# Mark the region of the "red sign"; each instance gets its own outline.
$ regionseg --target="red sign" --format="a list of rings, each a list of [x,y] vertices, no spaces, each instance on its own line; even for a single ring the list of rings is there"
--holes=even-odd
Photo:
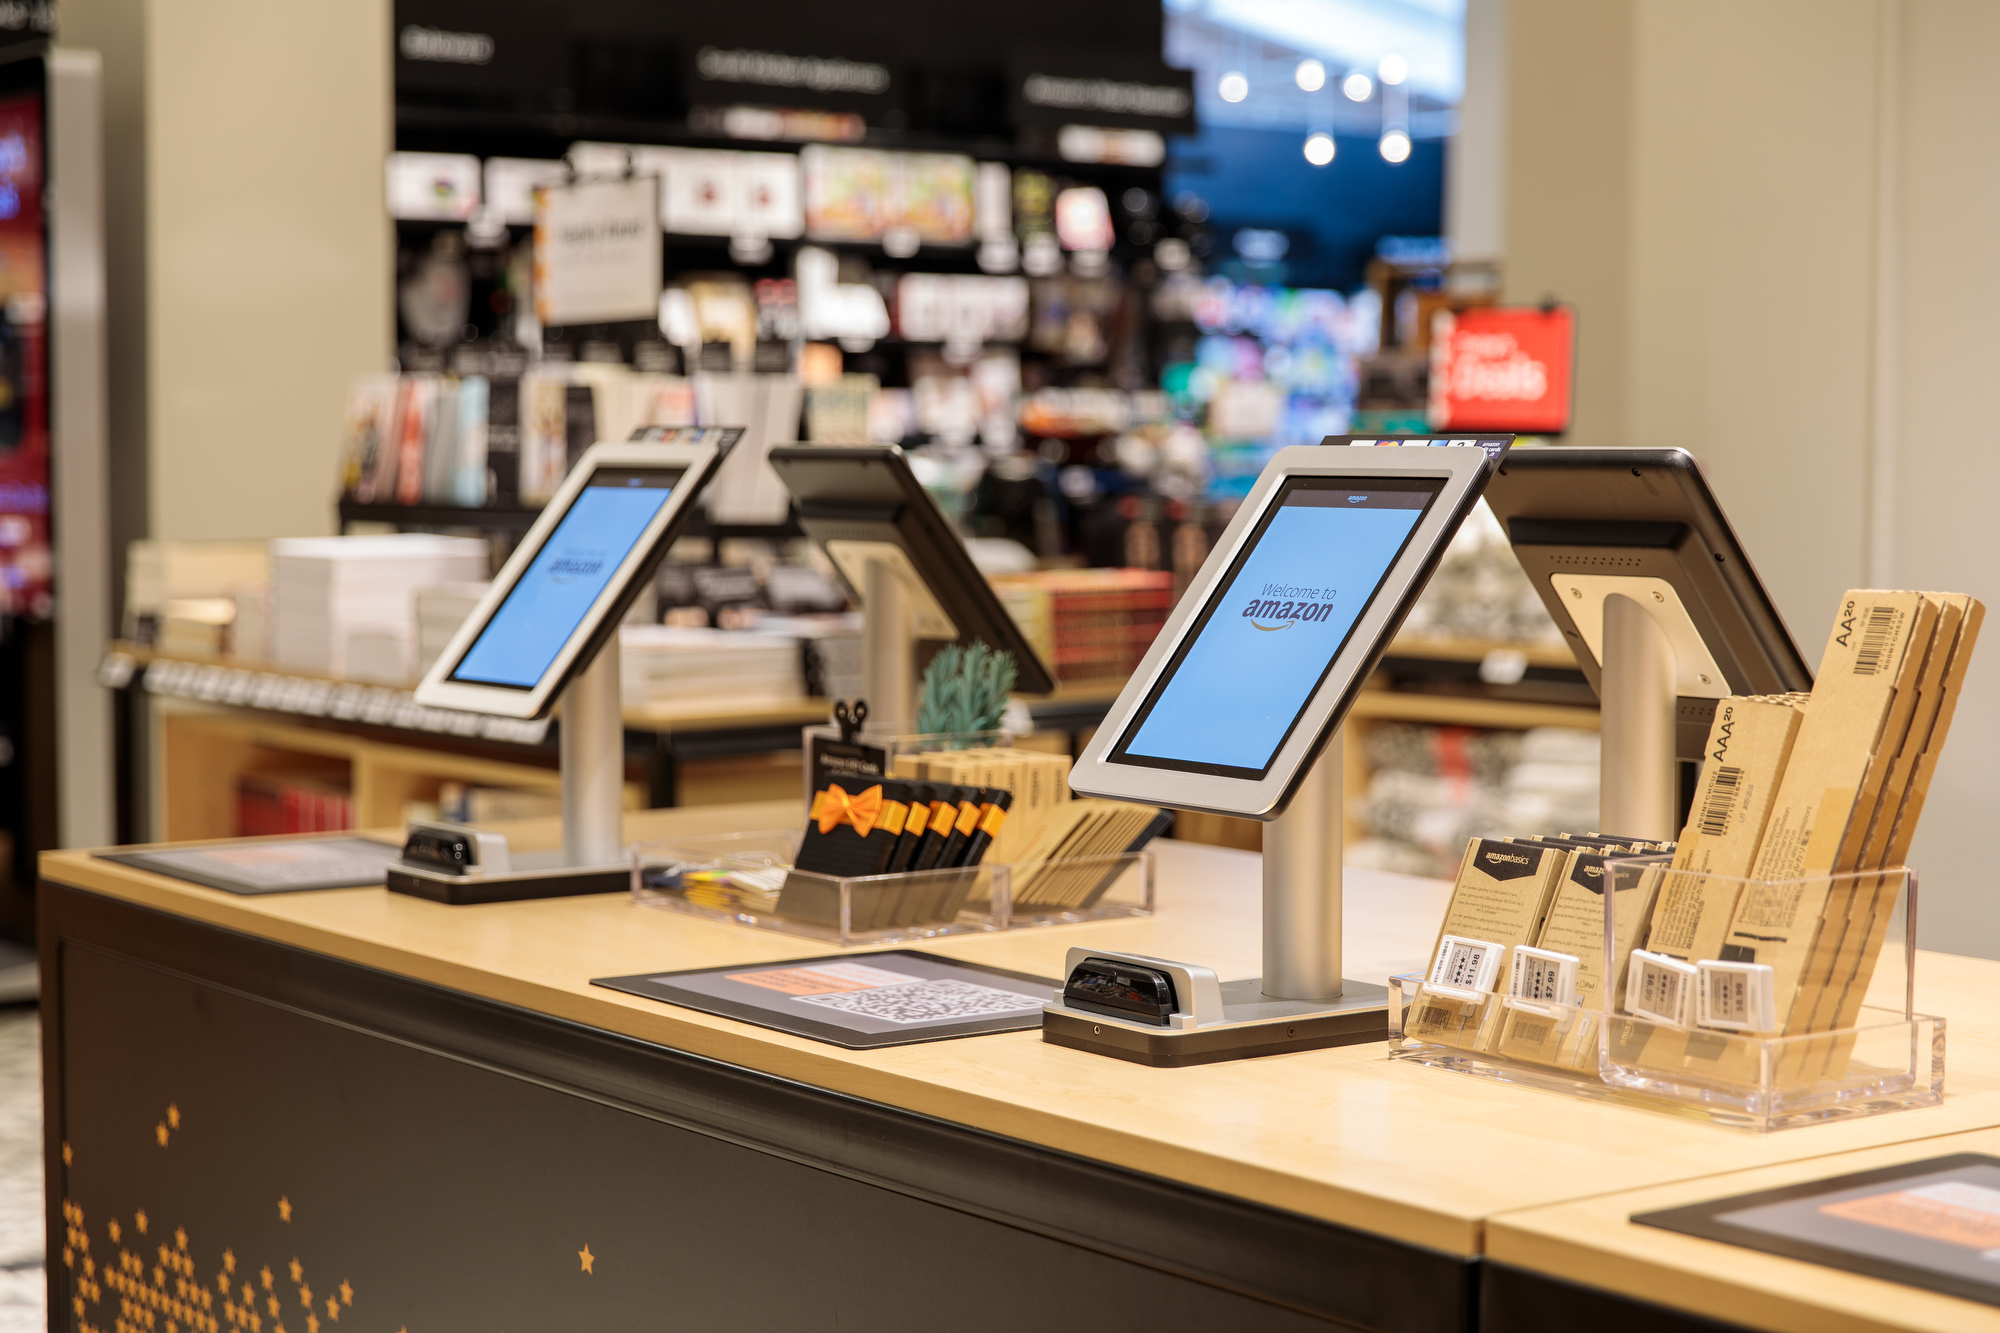
[[[1567,429],[1571,410],[1571,372],[1574,342],[1574,314],[1566,307],[1487,307],[1459,312],[1439,311],[1433,319],[1428,415],[1433,430],[1493,430],[1535,434],[1558,434]]]

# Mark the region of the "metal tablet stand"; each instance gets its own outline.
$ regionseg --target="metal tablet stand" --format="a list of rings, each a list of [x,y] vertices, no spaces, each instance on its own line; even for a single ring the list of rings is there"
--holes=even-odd
[[[1061,991],[1044,1012],[1044,1038],[1054,1043],[1152,1065],[1180,1066],[1379,1040],[1387,1033],[1387,987],[1342,978],[1343,729],[1335,728],[1283,814],[1264,825],[1263,878],[1263,976],[1222,983],[1209,968],[1118,951],[1071,948],[1064,975],[1089,957],[1125,961],[1168,973],[1183,1009],[1164,1028],[1075,1009],[1064,1003]]]
[[[619,640],[615,631],[589,664],[575,674],[562,694],[558,726],[563,842],[560,852],[501,853],[502,862],[451,870],[404,861],[389,868],[388,889],[456,906],[621,891],[631,883],[623,833],[624,744]],[[424,828],[452,832],[458,825],[412,823],[412,831]]]
[[[867,565],[863,595],[863,698],[867,700],[876,731],[891,734],[915,730],[916,683],[915,660],[917,641],[908,587],[893,566],[883,560],[870,560]]]
[[[1600,697],[1600,807],[1598,831],[1653,841],[1672,841],[1677,835],[1676,658],[1670,641],[1650,611],[1636,598],[1613,592],[1604,597]]]
[[[564,859],[570,869],[622,863],[625,845],[622,831],[624,766],[620,644],[614,631],[594,660],[571,680],[562,697],[558,734]]]

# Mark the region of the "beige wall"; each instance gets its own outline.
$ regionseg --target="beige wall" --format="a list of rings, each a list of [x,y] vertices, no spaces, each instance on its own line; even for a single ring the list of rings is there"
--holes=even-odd
[[[1986,0],[1902,0],[1895,33],[1899,56],[1896,145],[1894,345],[1888,538],[1892,578],[1898,585],[1967,590],[2000,614],[2000,423],[1993,387],[2000,376],[2000,253],[1994,245],[1994,220],[2000,217],[2000,109],[1992,94],[1992,71],[2000,61],[2000,9]],[[2000,877],[1994,871],[1992,843],[2000,779],[2000,615],[1991,615],[1910,862],[1924,875],[1921,938],[1936,947],[2000,958]]]
[[[2000,433],[1985,390],[2000,362],[2000,260],[1988,234],[2000,208],[2000,115],[1982,77],[2000,58],[2000,9],[1969,0],[1508,0],[1506,268],[1510,299],[1565,298],[1579,308],[1577,444],[1686,446],[1700,458],[1809,661],[1818,658],[1839,592],[1864,583],[1960,590],[2000,600]],[[1922,933],[1927,944],[2000,957],[2000,895],[1988,890],[1986,811],[2000,782],[1998,640],[1983,650],[1911,861],[1927,877]]]
[[[171,0],[67,0],[61,18],[64,43],[132,53],[106,66],[115,131],[128,137],[113,148],[111,196],[143,201],[144,241],[120,265],[114,212],[114,281],[142,276],[144,298],[114,296],[114,376],[130,419],[133,356],[143,358],[146,528],[159,537],[258,537],[331,532],[343,404],[352,376],[384,368],[393,353],[393,234],[383,206],[383,159],[392,142],[391,12],[388,0]]]

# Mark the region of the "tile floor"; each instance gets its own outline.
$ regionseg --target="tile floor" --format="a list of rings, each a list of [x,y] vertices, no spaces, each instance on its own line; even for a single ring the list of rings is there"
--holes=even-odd
[[[33,1005],[0,1006],[0,1333],[31,1333],[44,1328],[45,1300],[39,1025]]]

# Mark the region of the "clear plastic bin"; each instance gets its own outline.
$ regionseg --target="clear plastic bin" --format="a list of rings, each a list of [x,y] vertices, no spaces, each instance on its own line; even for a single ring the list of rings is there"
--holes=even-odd
[[[1154,902],[1154,863],[1151,851],[1050,862],[1006,863],[863,877],[821,875],[792,868],[803,833],[795,829],[638,843],[632,847],[632,896],[642,905],[850,946],[1152,914]]]
[[[1629,889],[1606,893],[1601,957],[1617,957],[1645,939],[1646,921],[1663,904],[1719,912],[1753,892],[1802,920],[1820,921],[1807,953],[1804,985],[1776,998],[1776,1025],[1793,1033],[1708,1026],[1694,1006],[1668,1005],[1682,1021],[1636,1016],[1628,1007],[1627,967],[1580,988],[1574,1004],[1562,1006],[1432,983],[1418,975],[1391,979],[1390,1056],[1525,1085],[1703,1115],[1720,1123],[1766,1130],[1938,1104],[1943,1099],[1946,1021],[1914,1010],[1916,876],[1906,869],[1785,881],[1734,879],[1672,870],[1652,862],[1611,862],[1606,870]]]

